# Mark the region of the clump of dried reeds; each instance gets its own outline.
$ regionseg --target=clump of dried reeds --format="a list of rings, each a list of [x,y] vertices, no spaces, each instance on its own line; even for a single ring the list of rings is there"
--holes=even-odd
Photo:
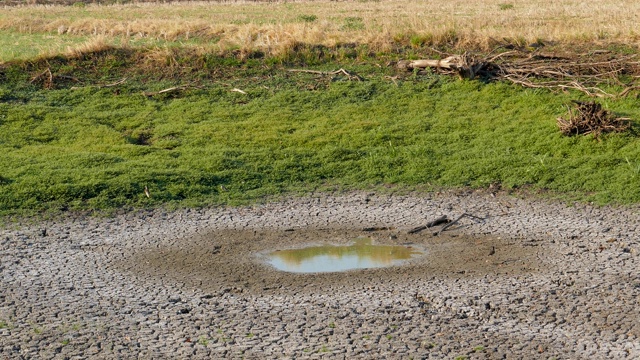
[[[602,107],[599,103],[593,102],[588,102],[574,101],[575,107],[567,109],[569,113],[567,118],[559,117],[557,123],[561,132],[565,135],[593,134],[596,139],[603,133],[614,132],[623,132],[629,130],[631,126],[630,119],[626,118],[617,117]]]

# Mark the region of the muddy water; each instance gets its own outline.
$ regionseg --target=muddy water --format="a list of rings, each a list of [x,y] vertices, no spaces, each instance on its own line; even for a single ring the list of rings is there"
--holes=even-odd
[[[279,270],[297,273],[309,273],[338,272],[359,269],[366,269],[398,265],[410,259],[423,254],[424,253],[411,246],[383,245],[373,244],[371,238],[358,238],[352,244],[339,246],[330,244],[315,246],[309,246],[298,249],[277,250],[268,254],[266,262]]]
[[[436,276],[482,276],[486,274],[515,274],[536,271],[539,266],[532,247],[523,246],[519,243],[492,236],[473,237],[463,236],[434,236],[429,233],[409,234],[399,231],[381,231],[373,233],[346,229],[301,229],[294,231],[248,231],[222,230],[199,236],[172,240],[170,244],[140,248],[134,251],[135,255],[122,258],[119,267],[142,278],[149,277],[160,278],[167,281],[176,281],[191,287],[208,291],[230,290],[243,292],[264,293],[273,292],[282,293],[319,292],[348,287],[375,286],[383,283],[430,278]],[[306,274],[280,271],[265,262],[264,255],[279,249],[300,248],[306,244],[318,244],[353,245],[353,238],[369,237],[376,245],[410,247],[423,251],[424,255],[411,259],[403,265],[349,271]]]

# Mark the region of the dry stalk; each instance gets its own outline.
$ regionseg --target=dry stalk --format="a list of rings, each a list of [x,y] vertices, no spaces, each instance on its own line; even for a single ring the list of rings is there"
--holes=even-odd
[[[339,70],[326,72],[322,71],[302,69],[290,69],[287,71],[291,72],[308,73],[322,75],[335,75],[342,74],[346,76],[349,80],[363,81],[364,79],[360,76],[352,72],[346,70],[342,68],[340,68]]]
[[[191,84],[184,84],[186,85],[182,85],[168,88],[158,91],[154,92],[142,92],[143,96],[148,97],[169,93],[183,91],[189,89],[200,89],[204,88],[202,86],[198,86]]]

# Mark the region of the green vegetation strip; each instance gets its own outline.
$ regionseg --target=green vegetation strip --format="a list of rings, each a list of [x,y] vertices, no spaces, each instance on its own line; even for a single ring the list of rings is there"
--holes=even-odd
[[[401,189],[452,187],[484,187],[497,182],[507,189],[525,186],[550,190],[573,198],[604,203],[632,203],[640,201],[640,141],[633,133],[605,135],[598,142],[591,137],[564,137],[556,127],[556,117],[566,114],[566,104],[578,94],[555,94],[541,90],[526,90],[506,84],[453,80],[433,74],[394,82],[379,76],[369,77],[367,81],[336,81],[323,83],[311,74],[296,74],[273,69],[259,81],[252,78],[250,71],[237,69],[244,93],[232,91],[231,84],[214,81],[195,88],[148,97],[142,95],[141,86],[158,91],[171,84],[141,82],[109,88],[90,86],[49,90],[36,89],[35,85],[16,86],[0,83],[0,210],[5,214],[33,211],[68,209],[112,209],[123,206],[150,207],[163,205],[190,206],[245,202],[285,193],[303,193],[319,189],[366,189],[392,184]],[[617,115],[640,119],[640,111],[631,98],[602,103]],[[325,84],[314,90],[303,90],[318,83]],[[152,197],[145,196],[144,187],[148,187]]]

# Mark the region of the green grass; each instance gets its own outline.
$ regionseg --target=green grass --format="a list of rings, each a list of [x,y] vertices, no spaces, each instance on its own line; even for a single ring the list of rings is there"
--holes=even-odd
[[[76,46],[86,41],[87,37],[83,36],[40,34],[33,33],[28,34],[10,31],[0,30],[0,64],[4,61],[21,60],[25,60],[33,58],[46,53],[56,53],[63,52],[69,47]]]
[[[29,61],[39,57],[44,57],[63,54],[69,50],[80,47],[86,43],[90,43],[97,38],[94,36],[90,36],[50,33],[23,33],[6,30],[0,30],[0,63],[16,61],[20,60],[25,61]],[[114,46],[123,46],[140,49],[152,47],[179,47],[202,46],[211,46],[215,44],[215,40],[197,38],[183,39],[172,41],[155,38],[139,37],[127,38],[125,41],[123,37],[98,37],[108,44]]]
[[[165,205],[190,206],[252,202],[266,197],[324,189],[371,189],[391,184],[400,189],[432,189],[442,187],[483,187],[499,182],[506,188],[530,187],[550,190],[570,198],[605,203],[632,203],[640,201],[640,140],[633,134],[604,135],[599,142],[590,137],[562,137],[555,124],[556,118],[566,113],[565,105],[578,94],[555,94],[541,90],[527,90],[507,84],[458,81],[432,74],[394,83],[373,72],[364,82],[326,81],[309,74],[292,74],[276,67],[238,65],[232,61],[227,65],[213,64],[241,76],[228,81],[202,80],[202,88],[151,97],[142,96],[142,90],[160,90],[177,84],[168,80],[132,81],[117,89],[82,86],[45,90],[15,79],[28,77],[9,68],[2,75],[13,80],[0,84],[0,193],[0,212],[7,214],[60,209],[112,209],[123,206],[148,207]],[[605,102],[604,106],[618,114],[640,120],[640,112],[632,98]],[[247,95],[230,91],[234,86],[242,88]],[[151,190],[151,199],[144,196],[145,185]],[[370,68],[360,67],[355,70],[365,74]]]

